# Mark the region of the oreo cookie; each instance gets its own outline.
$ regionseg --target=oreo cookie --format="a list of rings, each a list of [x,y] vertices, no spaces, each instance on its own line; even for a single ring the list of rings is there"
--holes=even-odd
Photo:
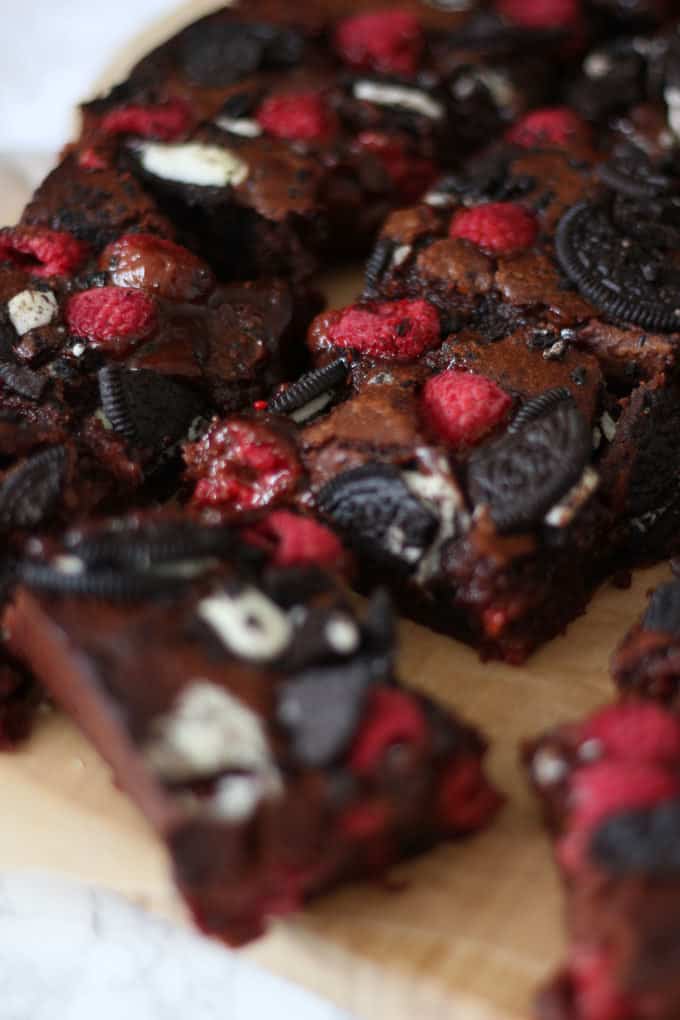
[[[49,381],[47,377],[26,367],[7,361],[1,361],[0,366],[0,381],[4,388],[31,401],[36,401],[40,400]]]
[[[597,169],[600,180],[613,191],[634,199],[653,199],[672,194],[674,189],[672,178],[654,166],[645,153],[637,149],[631,148],[619,154],[609,161],[600,165]]]
[[[674,581],[661,586],[655,590],[650,600],[642,621],[643,630],[666,633],[672,635],[680,635],[680,581]]]
[[[590,843],[590,857],[610,874],[623,875],[645,875],[655,878],[677,878],[680,873],[680,800],[658,804],[655,808],[634,810],[619,814],[605,820],[595,833]]]
[[[76,559],[71,563],[69,558],[60,558],[50,563],[27,560],[17,566],[17,579],[28,587],[51,594],[92,599],[110,602],[134,602],[152,598],[173,597],[180,593],[187,583],[186,578],[175,577],[147,572],[122,571],[104,568],[90,570],[80,566]]]
[[[366,264],[365,271],[365,293],[369,296],[377,295],[377,288],[383,275],[390,266],[394,252],[397,246],[393,241],[387,238],[379,238]]]
[[[61,445],[46,449],[32,456],[9,471],[0,485],[0,524],[6,528],[30,528],[35,527],[47,520],[58,504],[64,483],[67,463],[67,451],[65,446]]]
[[[191,26],[183,33],[179,42],[178,58],[182,70],[192,84],[208,88],[225,88],[260,70],[292,67],[301,60],[304,50],[304,38],[292,29],[281,26],[207,18]]]
[[[497,529],[501,534],[523,530],[540,523],[547,512],[577,483],[590,459],[592,444],[591,430],[585,418],[571,399],[562,398],[549,404],[538,417],[533,417],[495,443],[479,449],[470,460],[468,468],[468,482],[471,498],[476,506],[487,505]]]
[[[327,408],[332,402],[336,392],[346,382],[349,369],[348,361],[342,357],[321,368],[312,371],[303,376],[295,383],[288,386],[270,400],[268,410],[273,413],[290,416],[299,424],[306,422],[318,412]]]
[[[99,392],[103,411],[114,430],[123,436],[133,445],[159,451],[176,443],[186,436],[192,423],[206,411],[204,402],[196,392],[165,376],[149,370],[130,371],[109,364],[98,373]]]
[[[151,568],[169,566],[226,556],[248,547],[238,542],[232,529],[227,526],[204,526],[196,522],[166,521],[127,527],[124,521],[114,528],[84,536],[78,531],[65,535],[64,545],[69,554],[82,560],[89,569],[107,567],[140,571]]]
[[[519,431],[525,426],[546,414],[563,401],[572,399],[569,389],[565,387],[557,387],[525,402],[508,427],[507,432],[513,434]]]
[[[409,489],[397,468],[385,464],[371,463],[340,475],[327,484],[318,495],[318,508],[345,537],[348,543],[372,558],[414,569],[434,539],[439,526],[439,520]]]
[[[660,222],[640,223],[640,216],[645,216],[645,206],[637,206],[635,216],[638,225],[633,228],[633,217],[628,217],[630,229],[623,229],[614,221],[611,210],[602,204],[583,202],[571,208],[560,221],[556,234],[556,254],[560,266],[584,297],[610,318],[631,323],[646,329],[663,332],[671,332],[680,329],[680,270],[668,256],[661,239],[670,229]],[[653,235],[655,244],[649,244]]]
[[[282,727],[289,733],[293,758],[297,765],[314,768],[323,768],[334,762],[348,749],[361,720],[367,694],[372,684],[372,677],[365,661],[360,660],[351,664],[308,670],[280,688],[277,707],[277,718]]]

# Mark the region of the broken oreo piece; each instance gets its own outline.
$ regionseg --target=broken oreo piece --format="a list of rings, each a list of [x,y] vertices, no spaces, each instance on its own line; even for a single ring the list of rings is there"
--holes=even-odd
[[[78,531],[64,537],[64,545],[71,555],[80,559],[90,568],[108,567],[141,570],[175,564],[187,563],[234,554],[236,550],[249,549],[241,543],[237,545],[233,530],[227,526],[204,526],[197,522],[170,521],[135,527],[122,527],[84,537]]]
[[[608,874],[620,874],[650,875],[656,880],[680,876],[680,802],[673,801],[660,804],[654,808],[628,811],[605,820],[597,830],[591,841],[590,854],[597,864],[604,866]]]
[[[105,568],[90,570],[84,567],[80,570],[74,557],[74,565],[65,562],[61,567],[58,561],[47,563],[28,560],[20,563],[17,568],[17,579],[28,587],[51,594],[94,599],[111,602],[130,602],[165,596],[175,596],[187,583],[187,579],[149,572],[128,572]]]
[[[15,364],[11,362],[3,361],[0,365],[0,381],[5,388],[31,401],[39,401],[48,383],[48,379],[39,373],[34,371],[27,367]]]
[[[31,528],[43,523],[56,508],[63,486],[67,461],[67,451],[65,446],[60,445],[46,449],[32,456],[9,471],[0,485],[0,524],[6,528]]]
[[[318,506],[321,511],[345,537],[347,541],[372,558],[377,558],[414,568],[434,539],[439,526],[438,519],[410,490],[396,467],[379,463],[371,463],[344,473],[327,483],[318,495]]]
[[[133,371],[123,369],[117,366],[108,365],[98,373],[99,388],[103,411],[115,431],[135,445],[158,451],[173,445],[186,436],[192,423],[205,411],[205,403],[196,392],[161,374],[144,369]]]
[[[670,177],[656,169],[644,153],[636,151],[622,154],[598,167],[598,174],[602,182],[614,191],[631,198],[656,198],[670,193],[673,189],[672,181]]]
[[[224,88],[261,69],[289,67],[299,62],[304,50],[304,39],[292,29],[281,26],[214,19],[209,17],[189,27],[182,35],[179,48],[179,58],[182,69],[192,84],[208,88]]]
[[[642,621],[642,626],[645,631],[653,631],[676,635],[680,635],[680,582],[674,581],[661,586],[655,590],[650,600]]]
[[[616,226],[605,206],[583,201],[568,210],[559,223],[555,237],[557,259],[562,269],[584,297],[609,317],[660,332],[672,332],[680,329],[680,273],[661,246],[653,249],[643,245]]]
[[[542,414],[496,442],[477,451],[470,460],[468,474],[470,493],[475,505],[488,505],[498,532],[505,533],[529,528],[539,523],[551,507],[576,484],[589,460],[592,447],[591,431],[583,415],[571,400],[560,399]]]
[[[296,423],[301,424],[306,422],[318,412],[327,408],[333,400],[336,390],[346,381],[349,368],[346,358],[341,357],[327,365],[303,375],[298,381],[288,386],[271,399],[268,406],[269,412],[291,416]]]
[[[563,401],[572,399],[569,389],[565,387],[560,387],[549,390],[526,402],[521,408],[508,427],[507,432],[513,435],[526,425],[542,416]]]
[[[391,263],[394,252],[397,246],[393,241],[387,238],[379,238],[366,264],[365,271],[365,291],[369,296],[376,293],[379,282]]]

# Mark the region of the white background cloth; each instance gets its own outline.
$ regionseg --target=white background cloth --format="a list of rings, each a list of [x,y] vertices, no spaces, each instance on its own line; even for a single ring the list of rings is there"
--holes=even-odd
[[[329,1005],[261,971],[221,947],[155,919],[111,895],[48,876],[0,875],[0,1020],[170,1020],[272,1020],[280,1016],[300,1020],[351,1020]],[[74,105],[93,90],[111,68],[130,64],[130,40],[137,38],[136,53],[140,54],[140,33],[155,20],[173,11],[172,0],[115,0],[110,4],[89,0],[0,0],[0,224],[14,221],[30,192],[72,131]],[[212,4],[193,0],[190,10],[199,15]]]

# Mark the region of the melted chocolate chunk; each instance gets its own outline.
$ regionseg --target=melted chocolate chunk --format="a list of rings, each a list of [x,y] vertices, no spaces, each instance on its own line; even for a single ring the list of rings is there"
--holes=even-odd
[[[647,329],[669,333],[680,328],[680,271],[668,257],[663,239],[673,227],[654,220],[652,216],[640,222],[639,217],[647,207],[636,203],[636,225],[629,210],[625,213],[626,229],[622,229],[615,221],[611,211],[601,205],[584,202],[571,208],[561,220],[556,233],[556,254],[561,267],[583,296],[611,318],[632,323]]]
[[[491,445],[484,447],[474,454],[469,464],[468,477],[471,496],[476,505],[488,505],[494,522],[500,532],[513,532],[538,524],[550,508],[576,484],[589,460],[592,444],[590,428],[583,415],[571,400],[561,398],[555,403],[553,398],[544,412]]]
[[[204,402],[194,391],[167,377],[148,370],[128,371],[109,364],[98,373],[99,388],[103,411],[114,429],[135,445],[158,450],[173,444],[185,437],[193,421],[205,411]]]
[[[680,582],[671,582],[657,588],[654,592],[642,621],[643,629],[647,631],[656,631],[680,636]]]
[[[224,88],[259,70],[289,67],[299,62],[304,50],[304,39],[292,29],[280,26],[232,21],[218,21],[209,18],[195,24],[183,33],[179,49],[179,57],[181,68],[192,83],[203,87]]]
[[[331,393],[340,388],[346,381],[349,368],[347,360],[342,357],[323,367],[312,371],[303,376],[295,383],[288,386],[271,399],[268,406],[270,412],[285,415],[290,415],[305,408],[311,402],[327,393]]]
[[[319,493],[318,504],[320,509],[345,536],[348,542],[374,559],[378,558],[413,568],[434,539],[439,521],[410,491],[397,468],[376,462],[347,472],[330,481]]]
[[[0,521],[5,528],[28,528],[37,526],[47,519],[56,507],[63,487],[67,458],[67,452],[65,446],[57,446],[42,451],[22,462],[8,473],[0,486]]]
[[[632,810],[608,819],[597,830],[592,840],[590,848],[591,859],[606,869],[608,873],[647,875],[657,878],[677,877],[680,873],[680,801],[661,804],[652,809]]]

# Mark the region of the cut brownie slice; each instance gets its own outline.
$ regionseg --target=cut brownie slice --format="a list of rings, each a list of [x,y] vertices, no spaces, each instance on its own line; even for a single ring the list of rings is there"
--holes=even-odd
[[[536,1015],[545,1020],[674,1020],[680,1009],[680,971],[677,966],[680,941],[680,722],[676,715],[652,703],[633,701],[603,710],[582,724],[564,727],[528,747],[526,754],[531,776],[557,843],[557,858],[566,884],[569,955],[564,969],[540,995]]]
[[[675,580],[657,588],[652,594],[645,614],[630,630],[615,653],[612,663],[612,671],[615,682],[622,693],[648,697],[677,708],[680,685],[680,581]]]
[[[75,719],[112,766],[117,782],[129,793],[169,848],[177,881],[201,928],[237,944],[260,935],[271,917],[288,914],[312,896],[344,879],[381,874],[401,856],[479,829],[495,814],[500,802],[480,771],[485,745],[477,733],[425,699],[400,687],[394,679],[394,624],[385,598],[377,595],[360,621],[331,575],[312,564],[320,537],[310,544],[308,531],[291,561],[291,530],[303,519],[290,516],[264,530],[288,536],[288,566],[268,565],[259,532],[250,546],[237,527],[169,516],[120,521],[68,534],[61,543],[48,542],[18,566],[20,587],[6,621],[13,651],[31,664],[43,684]]]

